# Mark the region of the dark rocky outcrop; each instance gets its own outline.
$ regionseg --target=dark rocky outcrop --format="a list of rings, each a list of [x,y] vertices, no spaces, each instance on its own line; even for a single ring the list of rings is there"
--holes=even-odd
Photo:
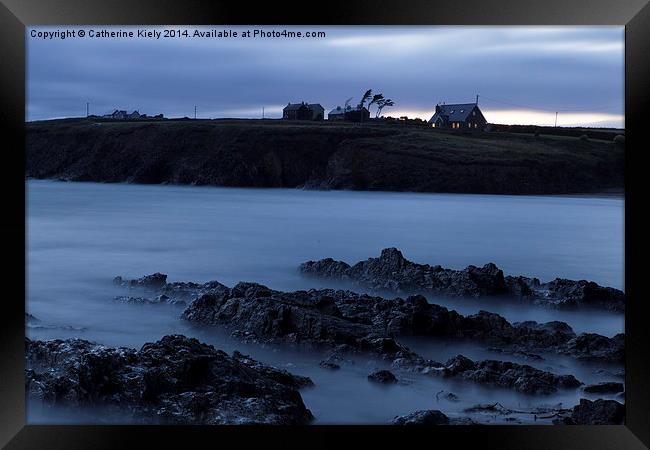
[[[577,425],[619,425],[624,423],[625,417],[625,405],[613,400],[606,400],[600,399],[593,401],[585,399],[580,399],[580,403],[573,408],[568,416],[561,417],[553,421],[554,424]]]
[[[624,391],[624,387],[623,383],[617,382],[603,382],[599,383],[586,386],[583,389],[584,392],[592,394],[614,394],[619,393]]]
[[[548,394],[556,392],[561,389],[570,389],[579,387],[581,383],[572,375],[557,375],[528,366],[506,361],[487,360],[475,362],[461,355],[459,355],[447,361],[440,372],[443,377],[457,377],[485,384],[514,389],[520,392],[532,394]]]
[[[367,378],[371,381],[375,383],[386,384],[393,384],[398,382],[397,377],[393,373],[388,370],[378,370],[369,374]]]
[[[167,274],[155,273],[136,279],[125,279],[120,276],[114,277],[113,282],[116,286],[124,288],[129,291],[135,291],[144,295],[133,296],[129,295],[117,296],[113,299],[121,303],[144,304],[171,304],[182,305],[190,302],[203,294],[213,292],[217,292],[228,288],[216,281],[211,281],[206,283],[182,282],[175,282],[167,283]]]
[[[600,360],[618,362],[622,363],[625,358],[625,335],[622,333],[617,334],[611,338],[592,333],[583,333],[569,340],[563,345],[559,347],[559,352],[584,360]]]
[[[385,347],[394,353],[407,351],[393,339],[400,336],[425,336],[445,338],[478,340],[515,352],[554,352],[585,359],[620,362],[624,359],[624,335],[613,338],[590,334],[576,335],[565,322],[538,323],[531,321],[512,324],[500,315],[483,311],[472,315],[464,316],[441,306],[429,303],[421,295],[390,299],[340,290],[327,289],[290,292],[275,291],[261,285],[252,283],[239,283],[232,290],[223,286],[199,297],[186,308],[181,317],[195,323],[228,327],[240,337],[249,340],[273,341],[330,348],[345,344],[385,353]]]
[[[450,419],[445,414],[438,410],[420,410],[406,415],[396,417],[393,421],[393,425],[450,425]]]
[[[153,274],[142,277],[138,279],[129,280],[125,280],[120,276],[115,277],[113,281],[114,284],[126,287],[139,287],[144,288],[155,289],[162,288],[166,283],[167,275],[158,272]]]
[[[347,263],[329,258],[317,261],[309,261],[300,265],[299,270],[303,275],[350,282],[375,291],[388,291],[400,293],[415,293],[464,298],[469,297],[494,297],[513,298],[533,304],[557,308],[569,308],[588,307],[620,312],[624,311],[625,303],[625,294],[621,291],[613,288],[600,286],[593,282],[584,280],[574,281],[559,278],[543,284],[536,278],[506,276],[494,263],[488,263],[482,267],[470,266],[462,270],[446,269],[438,265],[418,264],[405,259],[401,252],[395,248],[385,248],[379,257],[359,262],[351,266]]]
[[[526,327],[512,325],[499,316],[486,313],[465,317],[435,305],[429,305],[422,296],[389,300],[345,291],[323,290],[300,291],[289,293],[275,291],[261,285],[250,283],[239,283],[234,288],[203,295],[189,305],[181,316],[186,320],[199,324],[223,326],[240,338],[263,343],[282,343],[321,349],[330,349],[331,353],[325,361],[332,362],[343,360],[350,354],[365,353],[381,358],[398,370],[411,371],[437,376],[459,377],[471,381],[505,387],[532,394],[545,394],[581,385],[573,376],[559,376],[525,365],[496,361],[475,362],[460,356],[443,364],[423,358],[396,340],[394,336],[402,334],[427,334],[432,336],[490,338],[492,334],[503,342],[525,341],[527,335],[532,344],[546,345],[550,342],[562,342],[558,337],[569,332],[566,328],[554,323],[547,327],[535,326],[531,335]]]
[[[32,401],[40,401],[46,406],[64,406],[76,408],[99,407],[111,411],[125,413],[136,423],[191,424],[307,424],[313,417],[305,406],[297,388],[311,384],[310,380],[264,365],[238,353],[231,356],[197,340],[178,335],[164,336],[160,341],[145,344],[140,350],[107,347],[80,339],[41,341],[26,340],[26,394]]]

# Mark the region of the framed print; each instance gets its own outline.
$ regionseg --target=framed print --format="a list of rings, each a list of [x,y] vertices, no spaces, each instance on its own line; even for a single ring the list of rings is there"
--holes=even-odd
[[[2,10],[3,134],[8,142],[3,187],[9,205],[3,227],[9,245],[2,333],[2,443],[9,448],[120,448],[138,441],[185,447],[187,439],[228,440],[248,448],[274,441],[288,447],[330,446],[355,436],[387,447],[422,438],[448,445],[503,448],[644,448],[648,443],[647,339],[637,237],[641,232],[640,155],[647,144],[642,119],[647,100],[649,6],[641,2],[471,2],[453,6],[433,3],[337,2],[318,5],[249,5],[220,2],[3,2]]]

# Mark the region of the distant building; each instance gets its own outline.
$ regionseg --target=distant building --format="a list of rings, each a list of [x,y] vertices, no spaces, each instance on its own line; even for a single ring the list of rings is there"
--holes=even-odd
[[[309,104],[304,102],[292,104],[288,102],[287,106],[283,110],[283,119],[290,120],[314,120],[318,121],[324,119],[324,108],[319,104]]]
[[[328,116],[328,120],[333,121],[343,121],[345,118],[345,114],[346,110],[351,110],[350,106],[343,107],[339,106],[338,106],[330,111],[329,110]]]
[[[458,129],[477,129],[481,130],[486,127],[487,122],[476,102],[469,104],[450,104],[436,105],[434,114],[429,121],[430,125],[435,128]]]
[[[114,110],[112,113],[104,115],[103,118],[121,120],[125,120],[127,117],[127,112],[124,110]]]
[[[365,122],[369,120],[370,116],[368,108],[356,106],[358,107],[350,108],[345,111],[344,118],[345,121],[354,122]]]
[[[320,121],[324,120],[324,115],[325,111],[323,106],[319,104],[308,104],[309,107],[312,112],[312,120]]]
[[[110,113],[100,117],[105,119],[120,120],[139,120],[160,119],[164,118],[163,114],[159,114],[155,116],[147,116],[147,114],[141,114],[136,110],[130,113],[125,110],[117,110],[117,109]]]

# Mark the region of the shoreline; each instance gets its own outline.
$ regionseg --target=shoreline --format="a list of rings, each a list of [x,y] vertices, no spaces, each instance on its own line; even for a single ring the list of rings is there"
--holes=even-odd
[[[42,182],[56,182],[65,183],[128,186],[151,186],[185,188],[204,188],[253,190],[294,191],[317,192],[371,193],[382,194],[402,194],[472,196],[487,196],[525,198],[535,198],[546,197],[554,198],[561,197],[572,198],[611,199],[616,199],[625,200],[625,189],[616,189],[594,192],[588,192],[557,194],[510,194],[498,193],[494,194],[486,193],[444,192],[401,191],[395,190],[364,190],[342,189],[324,189],[305,187],[262,187],[240,186],[203,185],[189,184],[161,183],[140,183],[125,181],[115,181],[71,180],[55,178],[40,178],[27,176],[25,179],[26,184],[31,181]]]

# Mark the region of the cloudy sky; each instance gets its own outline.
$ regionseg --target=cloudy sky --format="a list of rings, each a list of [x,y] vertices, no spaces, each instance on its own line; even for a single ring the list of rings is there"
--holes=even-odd
[[[250,27],[180,27],[192,35],[195,29],[202,31],[238,30],[238,38],[89,38],[88,30],[162,30],[168,27],[85,27],[63,28],[43,27],[28,29],[27,120],[86,115],[86,102],[90,102],[90,114],[104,114],[116,108],[175,117],[193,117],[196,104],[198,117],[261,117],[263,107],[266,117],[280,117],[283,106],[290,102],[321,103],[327,111],[351,98],[355,104],[367,88],[395,100],[395,107],[383,110],[385,115],[430,118],[436,103],[473,102],[479,93],[479,103],[489,122],[500,123],[552,125],[558,110],[558,125],[624,127],[624,27],[281,27]],[[241,38],[243,30],[273,31],[325,32],[325,38]],[[33,32],[65,30],[85,30],[86,37],[44,39],[31,36]]]

